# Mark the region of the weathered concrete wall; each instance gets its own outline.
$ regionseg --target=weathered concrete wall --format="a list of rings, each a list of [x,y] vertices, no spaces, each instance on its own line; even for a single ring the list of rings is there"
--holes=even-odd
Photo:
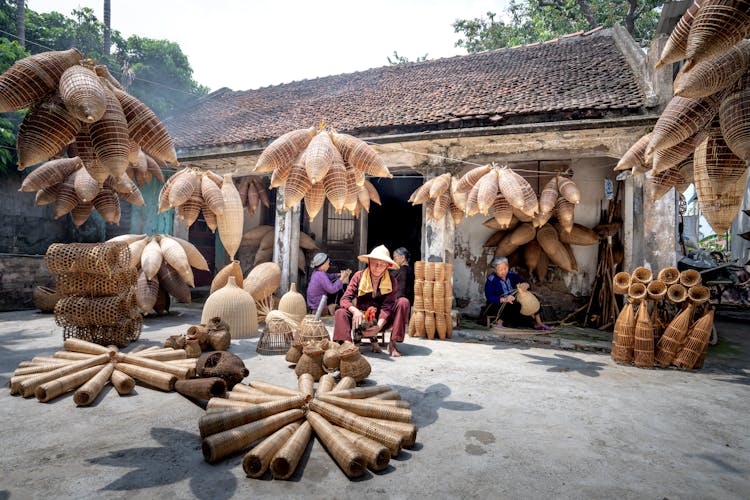
[[[0,253],[0,311],[3,311],[34,308],[32,297],[34,286],[46,286],[54,288],[55,284],[55,277],[46,269],[43,255],[24,255]]]

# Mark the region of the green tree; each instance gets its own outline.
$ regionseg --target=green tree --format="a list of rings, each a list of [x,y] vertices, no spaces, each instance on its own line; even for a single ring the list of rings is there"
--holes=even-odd
[[[25,112],[17,112],[15,113],[7,113],[0,115],[0,173],[4,173],[11,169],[15,168],[17,161],[17,157],[15,148],[16,144],[16,137],[20,123],[25,115]],[[0,73],[4,72],[17,60],[29,55],[20,44],[3,37],[0,40]]]
[[[620,22],[641,46],[647,46],[652,40],[663,1],[648,0],[512,0],[506,12],[506,20],[499,19],[495,13],[488,12],[486,16],[472,19],[458,19],[453,24],[454,32],[462,36],[454,45],[466,48],[469,53],[549,40],[570,33],[582,30],[589,30],[599,26],[610,27]]]
[[[395,49],[392,55],[393,59],[389,56],[387,56],[388,63],[391,65],[395,65],[400,64],[407,63],[411,62],[407,57],[399,55]],[[429,54],[425,54],[422,56],[418,56],[414,62],[421,62],[427,60]]]

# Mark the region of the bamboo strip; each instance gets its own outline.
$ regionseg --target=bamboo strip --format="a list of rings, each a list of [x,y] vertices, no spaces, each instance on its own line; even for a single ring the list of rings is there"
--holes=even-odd
[[[312,398],[314,394],[314,387],[315,381],[310,373],[304,373],[299,376],[298,381],[298,391],[304,395],[308,396],[308,400]]]
[[[87,381],[84,385],[77,389],[74,395],[74,401],[77,406],[86,406],[90,404],[94,401],[108,381],[109,381],[114,370],[115,364],[110,362],[95,375]]]
[[[135,380],[128,375],[117,369],[115,369],[111,376],[111,382],[120,396],[126,395],[131,393],[134,388],[135,384]]]
[[[350,389],[356,387],[356,381],[353,377],[345,376],[347,377],[342,377],[336,385],[331,392],[339,391],[344,390]]]
[[[398,434],[402,437],[402,446],[405,448],[410,448],[415,444],[417,435],[417,428],[415,424],[410,423],[390,421],[391,420],[378,419],[367,417],[361,417],[363,421],[374,423],[386,428]]]
[[[385,469],[388,465],[390,461],[390,453],[385,446],[378,442],[339,426],[334,426],[335,430],[355,445],[365,460],[368,468],[374,471],[379,471]]]
[[[39,385],[35,391],[35,395],[40,402],[47,402],[59,396],[80,386],[85,383],[105,367],[102,365],[97,365],[55,379]]]
[[[96,355],[90,354],[77,352],[61,351],[57,352],[53,354],[54,359],[75,360],[88,359]]]
[[[139,381],[146,383],[152,386],[165,391],[172,391],[177,380],[176,375],[153,369],[133,364],[123,363],[117,363],[117,369]]]
[[[388,406],[384,403],[397,403],[401,401],[380,401],[376,402],[368,401],[362,401],[336,397],[326,394],[317,397],[322,401],[335,405],[362,416],[365,416],[405,422],[410,422],[412,415],[410,409]]]
[[[248,477],[255,478],[261,477],[268,468],[273,458],[282,446],[290,439],[297,429],[301,426],[301,422],[294,422],[283,427],[267,438],[248,452],[243,458],[243,469]]]
[[[309,422],[305,421],[298,427],[290,438],[284,443],[271,460],[270,469],[272,474],[275,479],[288,479],[294,472],[309,442],[312,435],[312,428]]]
[[[206,409],[209,414],[214,411],[219,412],[224,412],[228,410],[241,410],[258,406],[248,403],[220,398],[212,398],[208,401]]]
[[[313,427],[317,436],[344,472],[349,477],[357,477],[365,473],[366,462],[364,457],[354,444],[337,431],[324,417],[313,411],[307,413],[307,420]]]
[[[180,379],[186,379],[190,368],[177,366],[159,361],[146,358],[139,356],[121,353],[117,353],[114,358],[122,364],[131,364],[154,370],[163,372],[174,375]]]
[[[226,394],[226,397],[231,400],[235,400],[253,404],[257,404],[277,401],[285,399],[285,396],[275,395],[271,395],[267,394],[259,395],[241,392],[228,391]]]
[[[400,400],[401,398],[400,393],[394,390],[392,390],[373,396],[367,399],[373,400],[377,399],[378,400]]]
[[[64,346],[65,350],[75,352],[98,355],[111,352],[111,349],[94,343],[75,338],[69,338],[64,341]]]
[[[199,426],[200,434],[202,438],[237,427],[286,410],[301,408],[305,403],[305,398],[301,395],[295,396],[276,401],[254,405],[250,405],[237,400],[224,400],[217,398],[212,398],[209,402],[208,406],[215,407],[228,407],[241,408],[240,412],[234,412],[230,415],[204,415],[199,421]]]
[[[337,391],[331,391],[330,395],[343,398],[360,399],[367,398],[393,390],[388,385],[375,385],[373,386],[359,387]]]
[[[40,385],[53,380],[82,370],[88,368],[106,363],[110,360],[110,353],[108,352],[86,360],[82,360],[69,364],[65,365],[55,370],[34,376],[20,381],[17,386],[15,392],[20,392],[25,397],[29,397],[33,396],[36,390]],[[11,389],[14,389],[14,385],[11,385]]]
[[[388,448],[392,457],[397,456],[400,452],[402,441],[401,435],[383,426],[373,422],[363,420],[359,415],[320,400],[316,398],[309,403],[309,409],[320,414],[333,424],[338,425],[347,429],[365,436],[383,444]]]
[[[252,380],[247,384],[252,387],[268,394],[275,395],[280,395],[288,397],[294,396],[298,396],[300,394],[298,391],[274,384],[255,380]]]
[[[326,393],[331,392],[336,383],[332,375],[328,374],[324,374],[326,375],[321,376],[318,382],[317,394],[322,394]]]
[[[227,385],[224,379],[217,377],[212,377],[208,378],[203,378],[188,380],[178,380],[175,384],[175,390],[181,394],[190,397],[198,399],[208,400],[214,397],[225,397],[227,390]]]
[[[208,463],[213,463],[226,456],[241,450],[253,442],[270,434],[288,424],[304,417],[304,411],[300,409],[290,409],[231,429],[213,434],[203,439],[202,448],[204,458]]]

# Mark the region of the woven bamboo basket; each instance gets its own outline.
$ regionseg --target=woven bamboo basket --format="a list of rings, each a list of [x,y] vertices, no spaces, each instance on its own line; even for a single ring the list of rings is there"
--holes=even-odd
[[[436,198],[447,192],[450,187],[451,183],[451,173],[446,173],[436,177],[430,181],[429,198],[435,199]]]
[[[333,376],[329,374],[325,374],[319,379],[317,391],[318,394],[322,394],[326,393],[331,392],[336,384],[336,382]]]
[[[285,360],[290,363],[296,364],[302,355],[303,342],[293,339],[288,350],[286,354]]]
[[[687,298],[687,290],[682,284],[676,283],[669,286],[667,290],[667,297],[671,302],[676,303],[680,303],[684,302]]]
[[[312,184],[306,172],[303,164],[298,162],[293,165],[285,184],[284,195],[284,199],[285,207],[287,210],[299,203],[310,189]]]
[[[558,189],[560,196],[567,200],[569,203],[576,204],[580,203],[581,198],[581,194],[579,189],[575,183],[570,178],[558,175]]]
[[[32,108],[19,127],[17,139],[18,166],[20,170],[43,161],[47,161],[58,153],[63,147],[74,139],[80,130],[80,122],[66,110],[59,96],[55,94],[48,97]]]
[[[697,12],[702,2],[698,0],[693,2],[677,23],[665,45],[656,66],[658,68],[665,64],[675,63],[685,58],[685,52],[687,44],[687,39],[690,28]]]
[[[704,98],[692,99],[675,96],[667,105],[654,127],[651,140],[646,152],[660,150],[676,145],[692,136],[711,122],[718,110],[719,102],[718,96],[711,96]]]
[[[513,209],[505,197],[501,195],[497,195],[494,200],[491,208],[491,212],[499,228],[506,228],[510,227],[513,221]]]
[[[628,290],[628,295],[629,299],[635,302],[639,302],[645,300],[647,297],[647,289],[645,284],[640,282],[632,282]]]
[[[305,209],[311,222],[313,220],[323,207],[326,199],[325,182],[320,182],[313,185],[309,191],[305,194],[304,201]]]
[[[728,230],[736,216],[743,200],[747,176],[747,171],[735,182],[722,192],[717,190],[708,174],[705,162],[694,161],[694,182],[701,208],[702,214],[716,233],[721,235]]]
[[[220,188],[206,175],[202,175],[200,179],[200,193],[205,202],[211,210],[213,212],[218,215],[222,215],[224,211],[225,205],[223,194]]]
[[[246,338],[256,336],[258,332],[257,310],[252,296],[236,284],[234,276],[230,276],[226,286],[210,295],[204,305],[201,319],[201,323],[205,324],[212,318],[219,316],[229,325],[232,338]]]
[[[515,252],[518,248],[518,246],[510,242],[510,232],[500,241],[495,249],[494,255],[508,257]]]
[[[314,394],[314,386],[315,382],[312,377],[309,373],[302,373],[298,378],[297,385],[298,383],[298,392],[304,395],[307,400],[311,399]]]
[[[263,331],[259,340],[256,352],[262,355],[274,355],[287,354],[287,361],[294,356],[289,355],[293,338],[293,333],[291,327],[283,321],[277,322],[284,325],[289,329],[286,331],[276,332],[272,330],[270,326]],[[297,357],[293,363],[296,363],[299,358]]]
[[[159,243],[157,239],[153,238],[147,241],[147,243],[141,251],[140,260],[140,264],[142,271],[146,274],[147,279],[151,279],[158,274],[158,273],[163,261],[163,257]]]
[[[321,441],[340,467],[348,477],[352,478],[361,476],[364,472],[367,465],[366,458],[353,442],[343,435],[321,415],[314,411],[307,413],[307,419],[314,429],[317,436]]]
[[[60,275],[68,273],[79,272],[110,276],[114,273],[125,270],[129,267],[130,258],[127,244],[118,242],[116,243],[102,243],[90,244],[84,243],[62,244],[54,244],[49,247],[45,256],[45,264],[50,272]]]
[[[80,227],[88,218],[93,210],[94,207],[92,202],[79,201],[77,205],[70,211],[71,218],[73,222],[76,227]]]
[[[248,274],[244,281],[244,289],[249,292],[257,302],[271,295],[279,287],[281,280],[281,270],[278,264],[271,262],[267,262],[255,266]]]
[[[667,285],[671,285],[679,282],[680,274],[679,270],[675,267],[666,267],[659,271],[658,275],[658,279],[663,282]]]
[[[157,300],[159,292],[159,282],[157,277],[155,277],[151,280],[148,279],[143,271],[141,271],[137,281],[135,290],[136,302],[139,308],[147,314],[153,310]]]
[[[303,347],[302,355],[296,364],[295,370],[295,374],[299,377],[306,373],[312,376],[313,380],[316,381],[325,373],[322,367],[322,357],[324,352],[317,344],[308,344]]]
[[[298,393],[294,393],[297,395],[287,397],[282,399],[246,407],[240,411],[232,412],[228,412],[221,414],[205,415],[199,419],[199,424],[200,434],[202,438],[238,427],[261,419],[276,414],[292,409],[301,408],[306,402],[304,397]]]
[[[691,157],[696,146],[704,140],[708,133],[707,127],[703,127],[690,137],[670,147],[654,151],[652,156],[653,168],[653,173],[658,173],[677,166],[687,159]]]
[[[554,227],[549,225],[545,225],[537,230],[537,240],[544,251],[551,261],[565,271],[572,271],[575,267],[573,262],[571,261],[570,256],[564,246],[559,240],[558,234]]]
[[[334,147],[329,134],[324,131],[320,131],[312,139],[306,149],[305,153],[304,166],[308,177],[313,184],[321,182],[324,178],[328,170],[334,161]]]
[[[128,167],[129,146],[128,123],[122,108],[117,99],[111,91],[105,89],[106,103],[106,110],[102,118],[88,126],[89,133],[94,151],[98,160],[113,176],[118,177],[126,171]]]
[[[424,329],[426,337],[431,340],[434,339],[436,331],[436,326],[435,315],[434,311],[424,311]]]
[[[489,210],[498,194],[498,179],[497,170],[491,170],[476,182],[477,194],[477,202],[480,213],[487,215]]]
[[[632,274],[632,281],[647,284],[651,282],[653,278],[653,274],[651,270],[645,267],[637,267]]]
[[[40,311],[49,313],[54,311],[55,306],[60,297],[60,296],[54,289],[43,286],[35,286],[33,293],[33,300],[34,304]]]
[[[680,284],[687,288],[695,286],[701,284],[702,279],[700,272],[693,269],[688,269],[681,272],[679,280]]]
[[[93,206],[106,222],[114,224],[119,224],[120,221],[121,211],[119,200],[116,193],[110,187],[104,186],[93,200]]]
[[[300,340],[305,344],[316,342],[329,339],[329,335],[324,323],[320,320],[315,320],[313,315],[306,315],[303,319],[300,325],[299,336]]]
[[[38,385],[35,390],[34,394],[40,402],[47,402],[65,393],[76,389],[90,380],[103,370],[106,365],[98,365],[68,374]]]
[[[72,158],[62,158],[49,161],[30,172],[23,180],[20,190],[22,192],[32,192],[56,185],[62,182],[77,170],[83,166],[82,160],[78,157]]]
[[[441,314],[445,312],[445,285],[443,281],[436,281],[432,287],[433,291],[433,298],[432,303],[434,312]]]
[[[445,281],[446,277],[446,263],[440,262],[434,262],[434,271],[433,279],[436,285],[439,282]]]
[[[178,301],[184,303],[191,303],[192,300],[190,290],[188,286],[181,277],[178,272],[166,263],[162,263],[157,274],[160,286],[164,290]]]
[[[176,270],[187,284],[191,287],[195,287],[193,275],[188,259],[187,255],[182,246],[176,241],[170,238],[160,237],[159,242],[160,249],[162,253],[163,260]],[[239,283],[243,282],[241,272],[239,274],[240,278]]]
[[[633,361],[634,351],[634,338],[636,323],[636,317],[633,311],[633,303],[627,303],[619,314],[614,326],[613,343],[611,353],[612,359],[616,362],[622,364],[628,364]]]
[[[351,377],[357,382],[364,380],[371,372],[371,367],[369,362],[361,354],[357,345],[339,348],[339,356],[340,360],[339,369],[341,377]]]
[[[312,127],[307,129],[300,129],[285,133],[272,142],[261,154],[253,170],[256,172],[271,172],[279,168],[292,164],[302,151],[306,148],[317,132],[316,128]]]
[[[660,200],[672,187],[679,188],[683,185],[690,182],[690,180],[686,179],[682,172],[683,165],[679,165],[674,167],[653,175],[649,176],[649,182],[653,189],[652,199],[656,201]],[[692,161],[689,162],[692,168]]]
[[[208,400],[214,397],[226,397],[226,381],[218,377],[205,378],[185,380],[178,380],[175,384],[175,390],[181,394],[195,399]]]
[[[646,303],[643,303],[640,307],[636,319],[636,324],[634,336],[634,363],[636,367],[643,368],[652,368],[654,365],[654,335],[653,328]]]
[[[520,181],[523,179],[515,175],[513,171],[506,167],[496,169],[498,186],[501,194],[505,197],[511,206],[516,208],[520,208],[524,206],[524,195],[522,182]]]
[[[270,463],[270,468],[272,475],[275,479],[288,479],[294,472],[312,436],[312,427],[308,420],[301,424],[275,454]]]
[[[747,0],[738,0],[733,2],[717,1],[709,1],[701,2],[701,7],[698,11],[688,33],[685,54],[686,59],[700,61],[728,50],[747,36],[750,32],[750,16]]]
[[[532,316],[537,313],[540,309],[540,305],[539,301],[533,293],[519,289],[516,296],[518,301],[521,305],[520,314],[528,316]]]
[[[735,155],[724,140],[717,122],[714,122],[706,139],[697,146],[694,153],[694,167],[705,171],[712,185],[719,194],[729,190],[747,170],[747,165],[745,161]]]
[[[304,296],[296,290],[296,283],[291,283],[289,291],[281,297],[278,307],[278,310],[284,312],[295,320],[297,321],[301,321],[305,318],[307,311],[307,305]],[[327,333],[325,338],[328,338]]]
[[[539,258],[541,254],[542,250],[537,241],[533,240],[524,246],[524,261],[529,272],[533,272],[537,267],[539,263]]]
[[[417,284],[416,281],[423,280],[425,279],[425,261],[414,261],[415,284],[415,295],[416,293],[416,288]]]
[[[119,295],[92,298],[83,296],[69,296],[60,298],[55,307],[56,320],[60,326],[87,327],[92,326],[116,326],[129,317],[135,305],[134,293],[130,290]]]
[[[368,468],[374,471],[379,471],[384,469],[388,466],[390,459],[390,453],[387,447],[378,442],[342,427],[336,426],[335,429],[354,445],[364,458]]]
[[[407,407],[409,402],[397,400],[385,400],[353,399],[336,397],[333,393],[319,395],[316,399],[320,400],[359,415],[367,417],[380,418],[402,422],[411,422],[412,411]]]
[[[226,286],[230,276],[234,277],[236,283],[240,283],[244,281],[242,270],[239,261],[235,260],[223,267],[216,275],[212,281],[210,289],[210,294]]]
[[[489,172],[491,168],[488,164],[480,167],[476,167],[470,170],[461,177],[458,181],[456,188],[456,193],[467,193],[475,186],[479,179]]]
[[[673,318],[658,341],[655,356],[656,362],[663,368],[668,367],[683,344],[689,328],[694,309],[693,303],[689,305]]]
[[[177,165],[176,154],[172,140],[166,128],[150,108],[136,98],[122,91],[114,89],[114,94],[119,102],[127,119],[128,133],[132,140],[139,144],[142,150],[156,160]]]
[[[531,223],[522,223],[509,233],[508,238],[508,242],[518,247],[532,241],[536,236],[536,230]]]
[[[224,210],[223,214],[216,214],[219,233],[222,242],[232,261],[242,241],[243,230],[244,212],[241,199],[232,179],[231,174],[225,174],[221,190],[222,196],[224,200]]]
[[[701,304],[709,301],[711,295],[710,291],[707,287],[700,285],[693,285],[688,290],[688,297],[692,303],[697,304]]]
[[[424,309],[428,311],[435,311],[434,306],[434,291],[435,281],[424,281],[422,289],[422,297]]]
[[[17,61],[0,76],[0,112],[10,112],[26,107],[44,97],[55,89],[61,76],[66,69],[78,63],[81,59],[81,54],[77,49],[73,48],[65,51],[51,51],[33,55]]]
[[[648,299],[656,301],[661,300],[666,296],[667,290],[667,286],[662,280],[656,279],[649,283],[647,287],[647,291]]]
[[[119,370],[115,369],[111,376],[111,382],[120,396],[126,395],[131,393],[135,386],[135,381],[133,378]]]
[[[340,362],[339,349],[338,344],[333,343],[325,352],[323,356],[322,365],[324,370],[329,373],[333,372],[338,370],[340,366]]]
[[[415,309],[413,312],[412,317],[410,321],[414,323],[414,337],[420,337],[425,336],[426,332],[425,325],[425,313],[423,310],[419,310]]]
[[[573,223],[570,231],[565,231],[555,226],[558,231],[558,234],[560,242],[573,245],[586,246],[599,244],[599,235],[591,229],[581,225]]]
[[[334,144],[341,154],[345,162],[353,167],[362,171],[371,176],[391,178],[392,176],[389,171],[382,158],[377,154],[373,148],[363,141],[350,135],[331,132],[331,138]]]
[[[619,161],[614,170],[618,171],[639,168],[647,170],[646,148],[650,141],[650,133],[643,136],[629,148]],[[540,205],[540,210],[544,211],[542,207]]]
[[[722,101],[719,110],[719,118],[722,135],[727,144],[735,155],[745,160],[750,160],[750,87],[747,76],[743,82],[740,89],[728,93]]]
[[[684,97],[696,98],[708,96],[728,88],[740,79],[748,67],[748,54],[750,54],[750,41],[744,40],[731,47],[710,57],[699,60],[685,71],[684,67],[677,75],[674,86],[674,94]]]
[[[106,101],[105,90],[95,72],[83,66],[74,65],[64,71],[60,77],[58,85],[59,91],[66,108],[78,119],[83,122],[92,123],[98,120],[104,115],[106,108]]]
[[[677,354],[673,362],[675,366],[686,369],[692,369],[696,364],[709,343],[714,321],[714,310],[711,310],[692,325],[683,346]]]
[[[273,458],[281,448],[291,437],[300,426],[300,422],[294,422],[283,427],[271,435],[244,455],[243,460],[243,469],[248,477],[255,478],[261,477],[267,470]]]

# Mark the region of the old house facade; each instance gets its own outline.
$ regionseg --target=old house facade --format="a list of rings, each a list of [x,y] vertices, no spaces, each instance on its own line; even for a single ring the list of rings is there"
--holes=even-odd
[[[329,206],[311,222],[299,207],[283,211],[283,188],[272,208],[246,217],[246,230],[259,224],[273,223],[276,232],[274,260],[282,265],[282,290],[298,278],[297,240],[300,229],[313,234],[319,247],[330,253],[338,267],[352,267],[355,256],[378,243],[409,248],[417,260],[437,259],[454,263],[454,295],[461,310],[474,315],[484,301],[483,285],[492,253],[481,246],[493,230],[482,225],[486,218],[478,214],[455,225],[449,216],[437,223],[422,216],[422,207],[412,207],[406,200],[423,181],[446,172],[459,176],[477,164],[508,164],[527,178],[538,193],[551,172],[570,172],[584,195],[576,210],[576,222],[589,227],[596,226],[605,203],[604,184],[621,155],[656,122],[660,110],[670,97],[671,70],[653,73],[653,60],[664,40],[658,40],[646,55],[623,28],[617,27],[576,34],[546,43],[415,63],[410,63],[244,91],[220,89],[166,123],[176,142],[180,164],[242,176],[251,175],[257,156],[271,140],[288,131],[325,122],[332,127],[370,142],[384,159],[395,178],[373,180],[384,203],[357,219],[336,214]],[[641,177],[624,181],[623,214],[624,269],[645,264],[655,268],[673,264],[675,257],[675,197],[673,192],[654,204]],[[554,271],[550,288],[572,296],[589,294],[597,263],[597,247],[573,247],[579,270],[568,273]]]

